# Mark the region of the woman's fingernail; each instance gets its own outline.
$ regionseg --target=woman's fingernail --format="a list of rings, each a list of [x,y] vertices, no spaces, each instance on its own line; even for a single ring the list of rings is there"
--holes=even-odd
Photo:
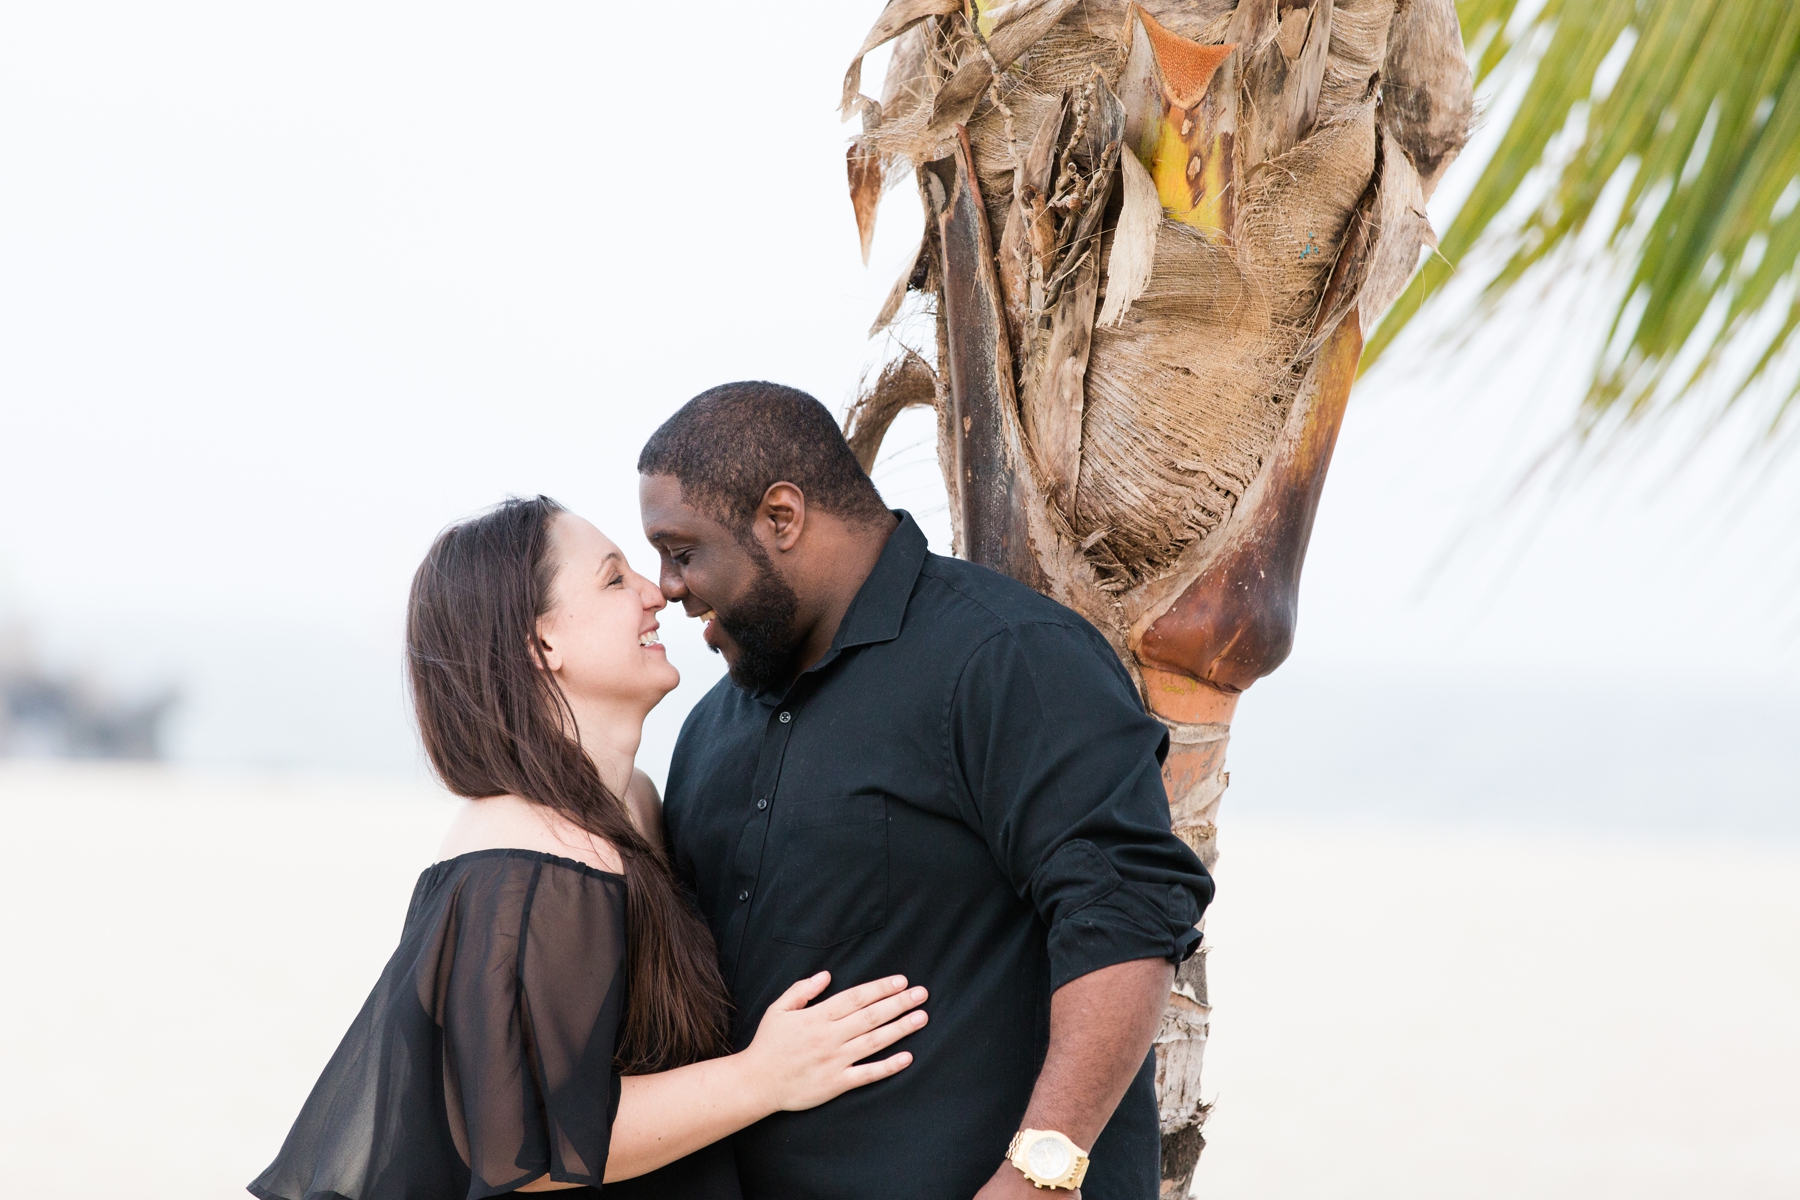
[[[890,981],[891,985],[895,987],[904,987],[906,982],[905,976],[895,976]]]
[[[921,1025],[925,1023],[926,1015],[922,1012],[916,1012],[911,1015],[912,1023],[916,1025]]]

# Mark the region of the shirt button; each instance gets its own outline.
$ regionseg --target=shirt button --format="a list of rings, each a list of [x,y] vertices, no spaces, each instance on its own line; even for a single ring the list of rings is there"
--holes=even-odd
[[[784,711],[779,714],[779,721],[784,724],[791,722],[791,712]]]
[[[766,809],[768,805],[768,801],[766,797],[758,799],[756,806],[758,810],[762,810]]]
[[[747,901],[751,893],[747,890],[741,890],[738,895],[738,900],[741,902]]]

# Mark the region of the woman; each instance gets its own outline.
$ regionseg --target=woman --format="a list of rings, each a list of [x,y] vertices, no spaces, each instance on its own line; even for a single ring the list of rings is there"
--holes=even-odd
[[[736,1171],[720,1139],[778,1110],[808,1108],[905,1068],[907,1052],[858,1065],[924,1024],[924,991],[897,977],[863,984],[809,1007],[830,983],[824,973],[796,983],[764,1016],[748,1049],[726,1054],[726,997],[709,932],[680,891],[663,855],[657,793],[633,762],[645,716],[680,680],[656,637],[664,597],[596,527],[543,498],[510,501],[439,536],[413,580],[407,631],[409,671],[424,747],[443,784],[464,798],[436,862],[419,877],[397,951],[309,1098],[277,1159],[249,1188],[264,1200],[456,1200],[567,1189],[678,1200],[737,1200]]]

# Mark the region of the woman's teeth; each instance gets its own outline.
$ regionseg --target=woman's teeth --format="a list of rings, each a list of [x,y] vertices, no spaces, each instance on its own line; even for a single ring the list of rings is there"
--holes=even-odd
[[[660,645],[659,635],[657,631],[653,630],[639,636],[640,646],[649,646]]]

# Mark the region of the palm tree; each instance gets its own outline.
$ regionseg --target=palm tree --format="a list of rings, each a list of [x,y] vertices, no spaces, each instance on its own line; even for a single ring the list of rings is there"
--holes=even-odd
[[[849,186],[866,256],[881,193],[911,173],[928,217],[921,245],[878,316],[873,334],[910,309],[935,317],[935,353],[902,352],[853,405],[846,428],[866,468],[899,410],[934,405],[957,553],[1007,572],[1080,611],[1105,633],[1172,736],[1165,772],[1175,829],[1212,865],[1229,727],[1239,693],[1282,663],[1292,645],[1300,568],[1351,383],[1472,249],[1501,249],[1470,319],[1570,247],[1589,220],[1612,220],[1610,252],[1636,266],[1583,412],[1584,432],[1610,414],[1652,412],[1671,386],[1736,370],[1728,401],[1769,374],[1800,327],[1800,302],[1773,334],[1755,321],[1790,278],[1800,239],[1800,89],[1783,89],[1800,55],[1800,9],[1783,0],[1548,0],[1533,14],[1503,0],[889,0],[845,77],[843,108],[863,121],[848,156]],[[1208,1015],[1203,957],[1182,967],[1157,1040],[1165,1196],[1186,1195],[1203,1144],[1200,1072]],[[1524,103],[1437,252],[1424,205],[1468,137],[1474,114],[1467,28],[1483,80],[1525,79]],[[861,95],[861,57],[895,41],[880,100]],[[1561,172],[1523,218],[1511,203],[1545,163]],[[1624,206],[1602,206],[1606,183],[1629,178]],[[1755,328],[1762,357],[1735,354]],[[1551,136],[1586,120],[1584,138]]]
[[[1470,75],[1451,0],[1169,0],[1138,6],[1119,0],[1015,0],[966,8],[960,0],[890,0],[845,80],[845,109],[861,109],[864,131],[849,153],[852,196],[866,241],[882,186],[909,165],[927,211],[925,241],[876,325],[892,320],[913,288],[935,301],[938,368],[908,354],[887,369],[850,415],[851,441],[869,464],[893,415],[907,403],[935,403],[958,552],[1028,582],[1083,613],[1107,636],[1172,734],[1165,772],[1175,829],[1211,865],[1229,725],[1238,694],[1285,659],[1291,645],[1301,560],[1366,331],[1406,284],[1430,235],[1423,201],[1466,138],[1472,110]],[[1203,957],[1182,967],[1157,1040],[1165,1193],[1184,1194],[1203,1144],[1200,1069],[1208,1016]],[[880,102],[859,96],[860,54],[898,37]]]

